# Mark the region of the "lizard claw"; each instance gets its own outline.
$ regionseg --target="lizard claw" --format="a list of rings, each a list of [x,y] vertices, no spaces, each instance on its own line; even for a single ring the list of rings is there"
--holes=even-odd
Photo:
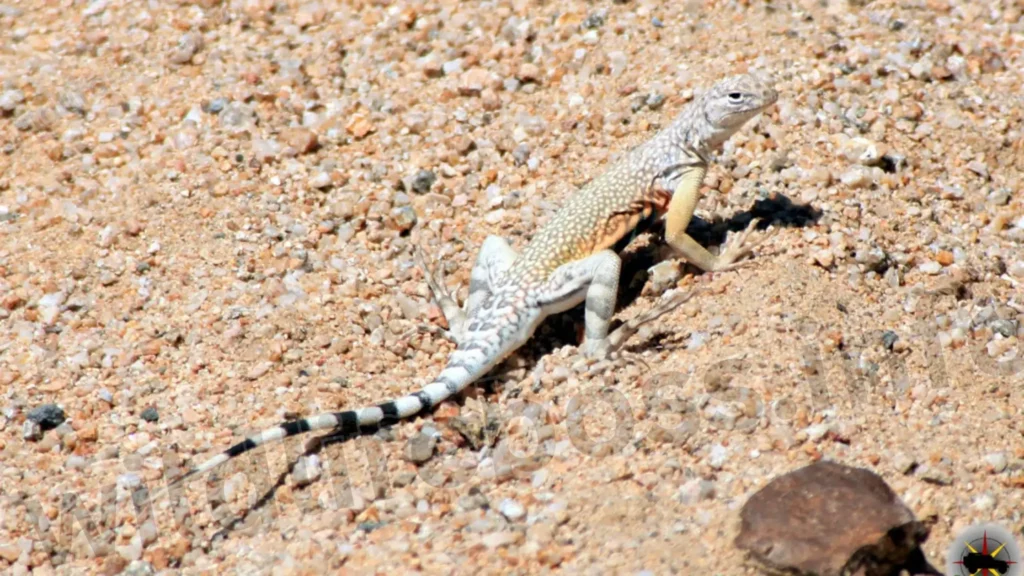
[[[760,222],[760,218],[753,218],[746,228],[730,242],[719,258],[718,263],[714,271],[719,272],[734,270],[752,262],[748,257],[754,250],[775,233],[774,229],[767,230],[761,237],[754,241],[747,240]]]
[[[655,306],[623,324],[610,334],[607,339],[609,352],[614,352],[620,349],[630,337],[637,333],[642,326],[653,321],[670,312],[696,295],[699,290],[691,290],[686,292],[678,291],[666,293]]]
[[[634,354],[628,354],[621,349],[627,340],[639,331],[642,326],[651,322],[670,312],[693,297],[699,290],[691,290],[687,292],[673,291],[665,294],[655,306],[621,325],[604,339],[584,341],[580,346],[580,351],[583,357],[591,364],[604,360],[623,360],[627,362],[637,362],[641,364],[650,372],[650,366],[641,358]]]
[[[416,245],[414,251],[414,255],[417,266],[420,267],[424,274],[424,278],[428,285],[436,301],[440,305],[442,300],[448,299],[457,304],[445,284],[443,276],[429,264],[420,246]]]
[[[465,315],[455,297],[446,287],[443,275],[437,270],[432,268],[428,262],[420,246],[416,245],[414,249],[414,259],[423,272],[425,280],[436,303],[441,309],[449,328],[444,334],[448,339],[458,342],[462,339],[463,331],[462,327],[465,322]]]
[[[408,340],[414,336],[422,334],[440,335],[450,340],[456,340],[450,331],[437,326],[426,324],[417,324],[400,335],[398,339],[401,340]]]

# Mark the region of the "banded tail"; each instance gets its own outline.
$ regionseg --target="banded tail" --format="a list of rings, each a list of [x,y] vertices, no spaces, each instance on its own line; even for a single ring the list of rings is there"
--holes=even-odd
[[[185,473],[167,486],[173,486],[195,475],[204,473],[233,458],[265,444],[307,432],[334,429],[340,434],[355,434],[361,432],[363,428],[388,426],[426,411],[460,392],[490,370],[502,357],[500,352],[484,343],[469,339],[464,346],[460,346],[452,352],[445,367],[435,380],[418,391],[402,397],[370,407],[324,414],[287,422],[247,438]]]

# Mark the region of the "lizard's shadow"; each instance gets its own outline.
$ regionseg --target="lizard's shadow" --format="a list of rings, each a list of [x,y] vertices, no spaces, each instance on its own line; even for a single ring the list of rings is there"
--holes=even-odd
[[[745,230],[753,218],[761,218],[758,229],[766,229],[770,224],[779,227],[806,227],[820,220],[821,212],[811,206],[794,204],[787,196],[776,195],[771,198],[757,200],[750,210],[740,212],[727,219],[717,218],[709,222],[695,216],[686,231],[703,246],[720,246],[730,233]],[[663,242],[656,241],[663,237],[663,225],[656,225],[646,230],[654,240],[638,248],[630,248],[622,254],[623,266],[618,296],[618,309],[628,306],[639,297],[648,278],[647,269],[665,259],[668,252]],[[522,367],[530,369],[545,355],[562,346],[578,344],[578,328],[583,325],[584,304],[567,312],[548,318],[530,341],[516,352]],[[252,506],[247,507],[242,513],[226,522],[210,541],[211,546],[244,523],[251,514],[267,505],[298,463],[297,458],[290,460],[288,466]],[[351,439],[353,435],[328,434],[312,440],[311,446],[304,450],[304,455],[318,453],[327,445]],[[507,366],[507,361],[491,372],[493,376],[479,380],[476,385],[491,389]],[[642,345],[638,349],[668,341],[663,336],[656,336],[654,340]],[[368,435],[376,433],[377,429],[368,429],[357,435]],[[621,323],[615,322],[612,329]]]
[[[751,209],[739,212],[728,218],[716,218],[708,222],[695,215],[686,232],[704,247],[720,247],[726,240],[730,232],[736,233],[745,230],[753,218],[760,218],[757,230],[766,230],[771,224],[777,228],[802,228],[814,225],[822,217],[822,212],[810,205],[795,204],[786,195],[776,194],[771,197],[756,200]],[[657,223],[646,230],[651,240],[636,248],[631,247],[622,254],[623,265],[618,295],[617,311],[627,307],[638,299],[649,278],[648,269],[662,261],[672,257],[671,250],[664,242],[664,223]],[[579,328],[583,326],[585,305],[581,304],[565,313],[548,318],[538,331],[536,337],[530,340],[519,352],[520,357],[532,364],[541,357],[562,346],[579,344]],[[700,270],[687,264],[688,268],[698,274]],[[622,321],[614,321],[611,330],[615,329]]]

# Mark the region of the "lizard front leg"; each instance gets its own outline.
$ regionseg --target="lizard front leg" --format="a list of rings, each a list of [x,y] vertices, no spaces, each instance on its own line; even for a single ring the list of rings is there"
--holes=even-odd
[[[580,346],[580,351],[584,357],[594,360],[603,359],[615,352],[644,325],[668,313],[690,298],[694,292],[668,294],[650,310],[625,323],[609,334],[610,325],[617,303],[617,296],[621,272],[621,258],[612,250],[606,249],[584,259],[564,265],[554,272],[536,303],[552,312],[573,306],[582,298],[585,303],[585,326],[584,339]]]
[[[769,236],[765,235],[756,242],[748,243],[747,239],[758,223],[758,219],[753,219],[746,229],[718,256],[713,255],[686,233],[686,229],[691,220],[700,196],[700,188],[707,170],[706,165],[694,165],[684,170],[669,204],[666,216],[665,241],[688,261],[706,272],[725,271],[746,264],[740,261]]]
[[[585,301],[585,336],[580,348],[584,355],[591,358],[606,356],[609,350],[608,333],[612,317],[615,311],[621,266],[621,259],[614,250],[605,249],[580,260],[567,263],[556,269],[535,295],[536,304],[548,314],[560,313]]]
[[[602,358],[608,355],[611,349],[608,333],[617,302],[617,296],[621,271],[621,259],[614,251],[606,250],[595,255],[593,274],[585,298],[585,334],[581,349],[584,356],[591,358]]]

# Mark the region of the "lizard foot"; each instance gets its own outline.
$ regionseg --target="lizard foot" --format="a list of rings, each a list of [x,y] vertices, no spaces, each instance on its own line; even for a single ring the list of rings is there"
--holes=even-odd
[[[584,358],[591,361],[599,361],[608,358],[612,351],[610,347],[610,343],[608,338],[604,338],[599,340],[587,340],[582,343],[580,347],[580,351]]]
[[[416,335],[423,334],[439,335],[453,341],[458,342],[454,335],[450,331],[434,325],[428,324],[420,324],[411,328],[399,336],[399,340],[407,340]]]
[[[655,306],[623,324],[610,334],[607,339],[609,351],[618,351],[630,337],[637,333],[642,326],[651,322],[670,312],[696,295],[699,290],[691,290],[686,292],[678,291],[668,291]]]
[[[447,300],[457,307],[459,307],[453,295],[447,288],[445,284],[443,275],[435,269],[431,267],[424,254],[421,247],[417,245],[415,248],[415,260],[418,267],[420,267],[424,274],[424,278],[427,283],[436,302],[444,309],[443,302]]]
[[[467,315],[462,309],[454,296],[445,285],[444,278],[442,274],[430,266],[421,248],[417,245],[415,249],[415,262],[421,268],[434,300],[440,308],[449,326],[448,337],[458,342]]]
[[[584,342],[580,348],[581,353],[586,361],[588,365],[607,360],[616,363],[626,364],[633,363],[638,363],[644,366],[650,372],[650,367],[639,355],[616,349],[612,349],[610,337],[602,340]]]
[[[774,229],[766,231],[757,241],[747,241],[751,234],[760,222],[760,218],[753,218],[745,230],[732,240],[718,258],[714,271],[721,272],[737,269],[748,264],[752,261],[746,258],[755,249],[774,234]]]
[[[627,340],[637,333],[642,326],[651,322],[670,312],[696,295],[699,290],[691,290],[686,292],[678,291],[671,291],[665,294],[655,306],[621,325],[604,339],[586,341],[581,344],[580,351],[585,358],[591,361],[597,361],[605,359],[617,359],[623,357],[621,349]],[[638,359],[643,365],[648,366],[643,361]]]

